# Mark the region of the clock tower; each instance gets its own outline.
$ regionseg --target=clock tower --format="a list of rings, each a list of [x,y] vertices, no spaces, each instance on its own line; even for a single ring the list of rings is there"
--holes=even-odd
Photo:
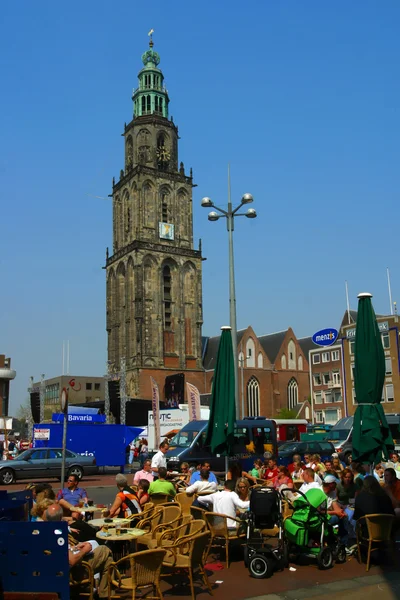
[[[161,400],[166,376],[184,372],[186,381],[199,385],[202,380],[201,334],[202,320],[202,252],[193,248],[192,190],[193,185],[192,170],[187,176],[183,163],[178,161],[178,129],[169,115],[169,98],[162,72],[159,68],[160,58],[150,38],[149,48],[142,56],[143,67],[138,76],[138,86],[133,92],[133,119],[124,129],[125,164],[118,181],[113,180],[113,252],[106,260],[108,357],[110,374],[119,372],[122,359],[126,364],[126,393],[129,398],[151,399],[150,375],[158,382]]]

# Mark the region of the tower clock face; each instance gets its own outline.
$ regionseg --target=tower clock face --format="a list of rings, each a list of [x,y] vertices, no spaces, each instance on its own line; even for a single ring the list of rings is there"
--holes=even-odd
[[[166,164],[168,163],[170,159],[170,155],[169,151],[164,147],[166,146],[161,146],[157,148],[157,159],[158,163],[162,164]]]

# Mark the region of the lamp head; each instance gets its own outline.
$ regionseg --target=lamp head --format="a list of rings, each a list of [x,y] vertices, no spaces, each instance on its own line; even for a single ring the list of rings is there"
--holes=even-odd
[[[242,204],[246,204],[251,203],[253,202],[253,198],[252,194],[248,193],[246,193],[242,196],[241,203]]]
[[[251,208],[246,211],[245,216],[248,218],[256,218],[257,216],[256,210]]]
[[[212,207],[213,205],[213,204],[212,200],[208,197],[204,197],[201,201],[201,206],[204,207]]]
[[[213,211],[208,214],[208,220],[211,221],[217,221],[220,217],[217,212]]]

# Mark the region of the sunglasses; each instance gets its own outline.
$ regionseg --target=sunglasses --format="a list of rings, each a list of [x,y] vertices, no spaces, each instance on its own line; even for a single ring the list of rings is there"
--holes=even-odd
[[[75,480],[67,480],[68,483],[75,483]]]

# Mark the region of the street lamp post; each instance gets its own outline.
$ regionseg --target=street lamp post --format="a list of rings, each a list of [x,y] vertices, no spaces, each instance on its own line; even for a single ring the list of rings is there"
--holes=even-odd
[[[244,205],[253,202],[253,196],[247,193],[242,196],[240,204],[236,208],[232,208],[230,185],[230,172],[228,168],[228,209],[227,211],[215,205],[210,198],[206,197],[202,199],[201,206],[207,208],[211,207],[215,209],[208,214],[208,220],[215,221],[224,216],[227,220],[228,241],[229,253],[229,292],[230,314],[230,321],[232,340],[234,359],[235,385],[235,396],[236,418],[240,419],[239,391],[238,390],[238,367],[237,344],[236,304],[234,266],[233,238],[234,224],[234,218],[240,216],[245,216],[248,218],[254,218],[258,215],[255,210],[250,208],[244,213],[239,213],[238,210]]]

